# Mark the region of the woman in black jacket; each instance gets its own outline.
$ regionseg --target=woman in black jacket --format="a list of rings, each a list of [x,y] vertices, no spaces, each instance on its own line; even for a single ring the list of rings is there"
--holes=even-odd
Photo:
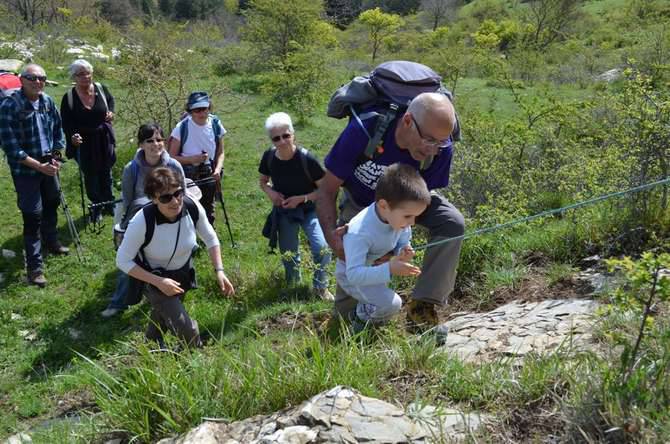
[[[69,73],[76,84],[63,97],[61,104],[61,116],[67,144],[66,153],[69,158],[75,158],[82,172],[87,196],[92,203],[96,203],[113,200],[111,168],[115,162],[115,141],[112,123],[114,116],[114,98],[105,86],[92,80],[93,68],[86,60],[80,59],[74,61],[69,68]],[[96,211],[90,218],[97,221],[102,215]],[[104,212],[113,213],[113,206],[104,207]]]

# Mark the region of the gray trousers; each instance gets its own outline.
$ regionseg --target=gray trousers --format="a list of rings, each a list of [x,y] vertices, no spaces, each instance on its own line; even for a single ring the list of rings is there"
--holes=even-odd
[[[412,298],[417,300],[439,305],[445,305],[449,296],[454,288],[462,240],[454,240],[426,249],[420,275],[412,293]],[[463,235],[465,228],[464,219],[461,213],[442,195],[432,191],[430,205],[417,219],[416,223],[426,228],[429,232],[428,243]],[[356,307],[357,301],[337,285],[335,297],[335,307],[337,312],[343,315],[348,313]],[[344,197],[340,203],[340,214],[338,222],[341,226],[346,223],[362,209],[349,198],[345,192]]]
[[[147,338],[163,344],[163,332],[170,331],[190,346],[194,346],[198,347],[202,345],[199,333],[197,322],[189,317],[183,304],[184,295],[178,296],[167,296],[154,286],[147,284],[144,292],[152,307],[149,324],[145,333]]]

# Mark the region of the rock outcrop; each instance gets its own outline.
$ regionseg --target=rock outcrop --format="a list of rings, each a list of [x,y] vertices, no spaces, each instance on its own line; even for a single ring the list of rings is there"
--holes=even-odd
[[[184,436],[160,440],[158,444],[208,444],[213,443],[237,444],[247,443],[254,444],[361,443],[404,443],[455,442],[464,440],[466,436],[480,427],[485,417],[475,413],[466,413],[450,409],[439,409],[429,406],[410,406],[407,412],[400,408],[384,401],[363,396],[353,389],[339,386],[313,397],[299,406],[265,416],[258,416],[231,423],[207,421]]]
[[[531,352],[541,354],[554,351],[560,347],[572,350],[591,347],[592,343],[591,335],[593,320],[592,315],[599,304],[592,300],[573,299],[569,300],[547,300],[540,302],[522,302],[514,301],[487,313],[473,313],[460,316],[445,323],[450,332],[442,349],[467,362],[478,362],[491,361],[502,356],[522,357]]]

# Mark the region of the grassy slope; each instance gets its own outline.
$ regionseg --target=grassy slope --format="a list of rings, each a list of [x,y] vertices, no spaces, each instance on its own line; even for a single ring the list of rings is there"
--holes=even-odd
[[[310,374],[302,375],[304,383],[294,381],[283,388],[276,385],[288,372],[279,368],[273,378],[272,369],[258,373],[256,385],[266,386],[266,392],[258,392],[259,403],[241,406],[216,400],[225,391],[202,394],[205,414],[238,417],[270,410],[298,401],[328,385],[349,383],[370,394],[405,400],[415,397],[437,402],[441,400],[489,410],[521,410],[531,401],[552,396],[552,387],[565,382],[560,363],[554,357],[530,367],[527,374],[516,374],[503,362],[474,371],[453,361],[432,360],[430,347],[423,353],[414,353],[422,349],[399,337],[370,350],[347,343],[330,347],[316,344],[305,333],[271,333],[266,338],[256,322],[283,313],[322,313],[329,305],[304,299],[304,290],[288,296],[280,294],[282,269],[278,256],[267,256],[266,240],[259,235],[269,204],[257,185],[257,162],[268,143],[262,128],[264,117],[277,110],[256,97],[230,98],[215,105],[227,129],[225,194],[226,204],[238,249],[232,251],[221,213],[217,228],[223,247],[224,264],[239,293],[235,302],[223,300],[215,291],[207,258],[202,254],[196,259],[201,288],[190,293],[186,306],[203,328],[222,341],[187,362],[170,367],[167,358],[149,356],[133,348],[141,342],[148,306],[142,305],[113,320],[103,321],[99,315],[115,285],[114,253],[111,247],[111,218],[106,218],[103,233],[81,232],[87,263],[79,264],[74,255],[64,258],[49,258],[47,268],[48,288],[41,290],[23,285],[22,257],[11,260],[0,259],[5,281],[0,287],[0,412],[0,437],[41,423],[44,419],[65,413],[71,403],[78,407],[90,405],[89,367],[78,356],[78,352],[103,366],[122,368],[128,361],[168,371],[199,365],[226,368],[249,354],[264,356],[268,362],[279,358],[272,353],[287,352],[286,364]],[[508,93],[477,79],[464,79],[459,85],[459,99],[470,109],[498,112],[503,116],[516,111]],[[0,166],[0,199],[3,203],[4,221],[0,247],[21,252],[21,221],[5,161]],[[307,127],[297,127],[299,140],[322,157],[343,125],[319,114]],[[103,424],[101,416],[86,417],[80,426],[48,425],[36,442],[87,441]],[[64,167],[63,182],[71,211],[81,227],[78,180],[73,161]],[[401,397],[401,387],[383,390],[385,379],[418,373],[432,382],[409,387],[411,393]],[[134,150],[131,141],[134,125],[118,120],[120,159],[128,159]],[[511,257],[546,241],[540,229],[537,241],[505,239]],[[307,361],[289,351],[313,346],[325,357],[319,362]],[[588,2],[591,13],[599,13],[617,1]],[[47,92],[59,101],[66,87],[60,86]],[[58,214],[63,240],[69,240],[62,213]],[[26,330],[37,334],[36,341],[26,341],[19,333]],[[206,88],[222,79],[211,79],[191,87]],[[570,227],[560,228],[552,239],[562,239]],[[516,384],[497,383],[501,372]],[[336,364],[353,362],[352,368],[335,370]],[[381,358],[375,362],[368,361],[370,351]],[[579,95],[584,92],[568,88],[566,93]],[[50,68],[49,75],[58,79],[59,74]],[[517,264],[503,264],[513,271]],[[533,89],[525,89],[522,94],[533,94]],[[112,91],[119,94],[118,87],[112,84]],[[494,270],[499,265],[482,265]],[[337,353],[349,354],[341,360]],[[266,365],[251,360],[260,368]]]

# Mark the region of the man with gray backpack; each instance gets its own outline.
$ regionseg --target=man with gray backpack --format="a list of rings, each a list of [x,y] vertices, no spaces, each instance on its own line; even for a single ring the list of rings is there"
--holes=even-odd
[[[403,61],[381,63],[369,76],[356,78],[336,91],[328,105],[328,115],[335,118],[349,117],[349,122],[325,158],[326,173],[320,185],[317,200],[317,212],[326,240],[339,258],[345,260],[342,242],[343,230],[336,227],[344,225],[361,210],[373,202],[377,181],[389,166],[396,163],[409,164],[417,169],[431,191],[431,203],[415,221],[429,231],[429,243],[464,234],[464,219],[460,212],[443,196],[435,191],[448,185],[454,140],[459,140],[459,123],[448,91],[442,87],[440,76],[431,69],[418,63]],[[407,306],[407,318],[410,329],[419,333],[429,331],[437,333],[438,339],[447,332],[440,328],[436,307],[446,304],[449,293],[453,291],[462,241],[455,240],[427,249],[418,280]],[[335,298],[335,309],[345,319],[356,306],[356,300],[346,293],[338,286]],[[343,189],[337,217],[336,201],[339,189]]]

